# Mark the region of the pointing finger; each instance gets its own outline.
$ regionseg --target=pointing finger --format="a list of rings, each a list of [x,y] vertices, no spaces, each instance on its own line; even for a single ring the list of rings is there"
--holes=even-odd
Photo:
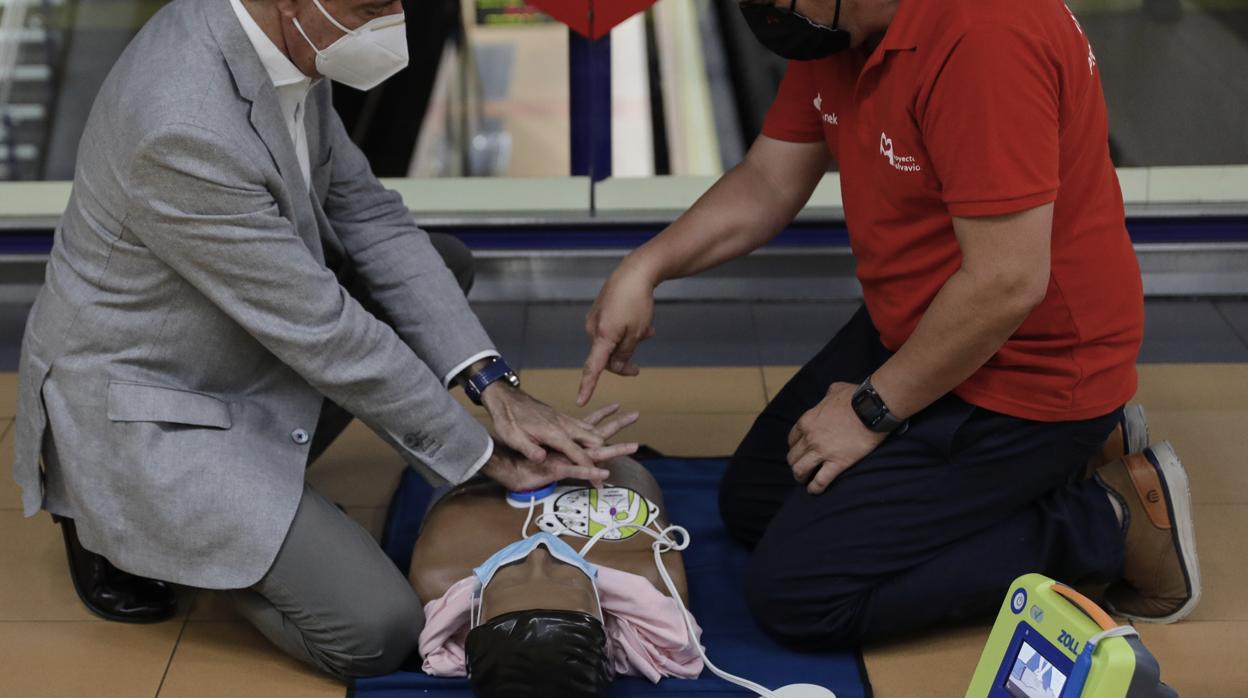
[[[595,389],[602,371],[606,368],[609,359],[616,345],[615,341],[599,336],[594,339],[590,352],[583,369],[583,374],[577,400],[578,406],[583,406],[587,404]]]

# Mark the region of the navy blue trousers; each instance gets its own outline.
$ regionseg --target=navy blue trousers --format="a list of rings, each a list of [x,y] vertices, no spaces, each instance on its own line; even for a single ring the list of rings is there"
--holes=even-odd
[[[1036,571],[1070,584],[1108,582],[1121,576],[1124,538],[1103,488],[1077,476],[1111,431],[1122,411],[1085,421],[1042,423],[991,412],[948,394],[911,419],[907,432],[889,437],[878,449],[838,477],[822,495],[811,495],[794,479],[787,461],[787,435],[801,415],[818,403],[833,382],[860,383],[889,357],[864,307],[781,391],[758,418],[734,455],[720,487],[720,512],[732,535],[753,549],[746,581],[747,600],[759,623],[775,637],[795,644],[832,647],[857,644],[996,613],[1014,577]]]

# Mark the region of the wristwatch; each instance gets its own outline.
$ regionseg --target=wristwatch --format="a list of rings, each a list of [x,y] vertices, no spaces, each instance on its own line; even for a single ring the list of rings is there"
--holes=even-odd
[[[872,384],[869,376],[855,391],[851,399],[851,404],[855,412],[864,425],[870,430],[879,433],[891,433],[907,425],[907,420],[900,419],[892,414]]]
[[[468,376],[463,382],[465,392],[471,401],[477,405],[482,405],[481,394],[488,386],[499,380],[506,380],[512,387],[519,388],[520,382],[519,377],[501,357],[494,357],[492,361],[480,370]]]

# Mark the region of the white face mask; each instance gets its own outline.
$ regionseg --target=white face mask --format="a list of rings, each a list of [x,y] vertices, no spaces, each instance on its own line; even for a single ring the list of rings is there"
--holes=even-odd
[[[327,20],[347,34],[324,49],[318,49],[305,32],[297,19],[292,19],[299,32],[316,53],[316,68],[321,75],[359,90],[370,90],[408,65],[408,51],[405,28],[405,15],[401,13],[379,17],[353,30],[347,28],[328,13],[318,0],[312,1]]]

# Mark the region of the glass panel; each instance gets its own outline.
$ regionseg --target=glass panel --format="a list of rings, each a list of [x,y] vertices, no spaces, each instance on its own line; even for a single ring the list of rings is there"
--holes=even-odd
[[[1243,114],[1248,93],[1248,0],[1070,0],[1095,49],[1109,110],[1111,150],[1120,167],[1248,164],[1248,127]],[[616,123],[616,176],[656,174],[714,175],[737,162],[758,133],[784,71],[784,62],[761,47],[741,19],[736,0],[660,0],[634,31],[626,25],[613,33],[615,120],[632,123],[626,138]],[[650,124],[649,138],[637,135],[645,122]],[[635,79],[640,66],[648,67],[644,81]]]
[[[403,0],[408,19],[409,67],[368,94],[335,85],[335,105],[353,139],[363,148],[377,174],[384,177],[496,175],[527,176],[565,176],[569,174],[567,30],[519,0]],[[77,146],[96,93],[115,61],[146,21],[167,2],[159,0],[0,0],[0,180],[72,180]]]
[[[1068,5],[1075,11],[1093,43],[1109,107],[1111,148],[1118,166],[1248,164],[1248,126],[1244,114],[1248,94],[1248,0],[1071,0]]]
[[[471,174],[518,176],[568,176],[570,172],[570,135],[568,75],[568,29],[520,0],[469,0],[463,4],[469,48],[469,93],[462,107],[466,110],[472,136],[467,145]]]

